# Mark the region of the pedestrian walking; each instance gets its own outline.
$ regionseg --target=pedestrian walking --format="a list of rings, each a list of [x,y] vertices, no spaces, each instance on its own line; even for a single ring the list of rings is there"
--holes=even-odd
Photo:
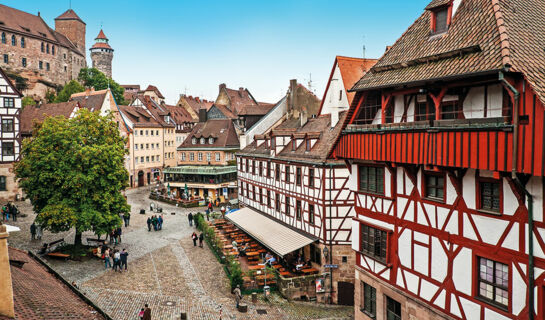
[[[10,213],[11,217],[12,215],[12,219],[15,223],[17,220],[17,213],[18,215],[17,209],[13,204],[9,203],[8,209]]]
[[[211,211],[213,210],[213,207],[212,202],[209,202],[208,205],[208,210]]]
[[[114,252],[114,263],[113,267],[114,271],[117,271],[119,267],[120,270],[120,258],[121,257],[120,252],[116,249]]]
[[[147,221],[148,231],[151,231],[151,227],[152,223],[151,217],[148,217]]]
[[[193,225],[193,215],[191,212],[188,214],[189,226],[191,226]]]
[[[198,230],[199,226],[199,221],[198,216],[201,215],[202,217],[202,214],[198,213],[200,214],[196,214],[194,218],[194,222],[195,228],[197,228]]]
[[[120,266],[120,270],[121,272],[124,266],[125,271],[127,271],[127,259],[129,254],[128,253],[126,250],[127,249],[123,249],[120,255],[120,259],[121,261]]]
[[[222,206],[220,210],[222,215],[222,218],[225,218],[225,214],[226,210],[224,206]]]
[[[116,244],[119,243],[121,243],[122,228],[120,227],[116,229],[116,231],[115,235],[117,240]]]
[[[192,236],[191,236],[195,247],[197,246],[197,242],[198,238],[197,234],[194,232],[193,232]]]
[[[30,227],[31,239],[31,240],[35,240],[36,236],[36,227],[35,223],[32,223]]]
[[[163,220],[163,215],[161,214],[158,218],[158,229],[161,230],[162,230]]]
[[[125,225],[125,227],[128,227],[129,226],[130,218],[130,213],[125,213],[123,214],[123,218]]]
[[[152,224],[155,232],[156,230],[157,232],[158,222],[157,215],[156,217],[155,214],[152,218]]]
[[[149,304],[145,304],[144,312],[143,316],[143,320],[151,320],[151,310],[148,305]]]
[[[240,285],[237,285],[233,292],[235,295],[236,306],[237,310],[238,310],[240,303],[241,299],[242,301],[242,296],[241,292]]]
[[[204,238],[203,233],[200,233],[199,238],[199,247],[203,248],[203,242]]]
[[[144,314],[145,309],[143,308],[142,307],[138,315],[139,319],[138,317],[139,320],[143,320]]]
[[[9,213],[8,207],[9,206],[5,205],[2,207],[2,211],[5,213],[6,219],[4,220],[9,221],[10,215],[10,211]]]
[[[208,208],[206,211],[206,217],[207,221],[211,221],[209,219],[210,210]]]
[[[38,240],[41,240],[42,238],[43,233],[43,229],[41,225],[39,224],[37,224],[36,227],[36,236]]]
[[[105,269],[108,269],[109,266],[111,268],[112,266],[110,258],[110,250],[109,248],[105,248],[107,249],[103,251],[103,257],[105,265]]]

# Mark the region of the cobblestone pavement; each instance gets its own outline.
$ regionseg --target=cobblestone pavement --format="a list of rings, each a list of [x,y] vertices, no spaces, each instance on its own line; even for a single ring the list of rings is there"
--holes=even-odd
[[[131,225],[123,230],[122,242],[117,248],[126,248],[129,253],[128,272],[114,272],[110,269],[106,270],[101,260],[92,258],[84,261],[67,261],[47,260],[49,264],[66,278],[77,283],[81,291],[116,320],[128,320],[137,319],[137,314],[144,304],[148,303],[152,309],[153,319],[179,319],[182,312],[188,313],[189,319],[219,319],[221,311],[222,319],[351,319],[353,315],[353,307],[326,306],[308,303],[289,302],[274,294],[268,301],[259,300],[257,304],[252,304],[249,297],[244,298],[249,308],[247,315],[235,311],[233,296],[230,292],[227,278],[222,267],[208,248],[194,247],[190,237],[194,229],[188,225],[187,216],[189,212],[203,211],[198,208],[188,209],[162,204],[165,222],[161,231],[147,231],[146,218],[151,215],[149,208],[148,189],[127,190],[128,201],[131,206]],[[29,202],[17,202],[18,207],[27,216],[10,223],[19,226],[23,231],[9,235],[10,245],[24,249],[37,250],[43,242],[50,242],[64,237],[67,242],[73,242],[74,232],[54,234],[45,231],[42,241],[30,241],[29,227],[35,217]],[[266,310],[267,314],[263,315],[257,314],[257,309]],[[139,215],[140,209],[146,209],[146,215]],[[82,238],[96,236],[85,233]]]

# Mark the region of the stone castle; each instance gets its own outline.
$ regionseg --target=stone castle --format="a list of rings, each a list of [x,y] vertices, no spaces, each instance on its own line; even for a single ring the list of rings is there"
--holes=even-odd
[[[55,29],[50,28],[41,17],[39,12],[35,15],[0,4],[0,66],[14,82],[19,90],[26,96],[31,96],[37,100],[43,99],[48,91],[53,91],[59,88],[71,80],[77,79],[80,70],[87,66],[86,57],[86,24],[71,8],[55,19]],[[96,38],[96,44],[90,49],[93,66],[111,78],[113,50],[108,44],[108,40],[102,30]]]

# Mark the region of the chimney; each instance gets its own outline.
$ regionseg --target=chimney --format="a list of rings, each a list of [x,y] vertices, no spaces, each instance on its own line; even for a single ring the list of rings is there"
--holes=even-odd
[[[307,112],[308,111],[304,110],[300,112],[300,124],[302,128],[308,121],[308,117]]]
[[[6,316],[9,318],[15,318],[14,309],[14,305],[11,272],[9,259],[7,239],[9,235],[7,231],[7,227],[0,222],[0,274],[3,274],[0,278],[0,316]]]
[[[239,95],[242,97],[244,93],[244,88],[243,87],[239,87]]]
[[[296,96],[297,80],[295,79],[290,79],[290,84],[288,96],[288,118],[294,116],[292,117],[296,117],[298,116],[294,114],[295,108]]]
[[[199,110],[199,122],[206,122],[207,120],[207,110],[203,108],[202,108],[200,109]]]
[[[226,84],[224,83],[223,83],[219,85],[219,89],[221,92],[221,90],[226,88]]]

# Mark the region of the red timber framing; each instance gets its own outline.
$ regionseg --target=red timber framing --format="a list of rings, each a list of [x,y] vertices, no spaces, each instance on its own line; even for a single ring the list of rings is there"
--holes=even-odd
[[[344,165],[335,164],[330,170],[329,165],[293,162],[254,157],[238,156],[238,174],[239,188],[244,189],[246,193],[239,192],[239,200],[243,205],[251,207],[305,233],[319,238],[321,243],[328,244],[331,236],[331,244],[335,245],[340,244],[349,245],[351,241],[351,223],[354,212],[351,192],[348,189],[347,185],[350,172]],[[252,172],[251,168],[255,162],[265,162],[262,167],[269,165],[273,173],[280,167],[280,179],[276,179],[275,174],[267,176],[265,172]],[[253,193],[254,187],[258,195],[260,191],[265,196],[269,193],[272,198],[269,206],[266,198],[254,197]],[[296,201],[301,201],[302,209],[302,215],[299,219],[296,214]],[[314,186],[309,185],[309,180],[311,169],[314,173]],[[302,174],[301,185],[297,184],[297,167]],[[286,214],[286,197],[289,197],[290,213]],[[280,208],[276,208],[276,195],[280,196]],[[314,206],[314,218],[310,218],[310,206]],[[290,174],[289,183],[285,179],[287,166]],[[328,189],[330,177],[334,188]]]

